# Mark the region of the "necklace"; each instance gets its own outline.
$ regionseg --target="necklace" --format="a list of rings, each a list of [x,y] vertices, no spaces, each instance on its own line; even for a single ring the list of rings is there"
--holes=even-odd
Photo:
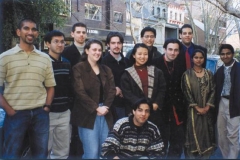
[[[163,55],[165,65],[167,68],[169,74],[171,75],[174,70],[174,60],[173,63],[172,61],[173,65],[172,67],[169,67],[164,56]]]
[[[200,73],[204,70],[202,68],[200,71],[196,71],[193,67],[194,72],[199,73]]]

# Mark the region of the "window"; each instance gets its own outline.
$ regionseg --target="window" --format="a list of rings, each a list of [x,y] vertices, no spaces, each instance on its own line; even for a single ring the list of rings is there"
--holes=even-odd
[[[88,19],[101,21],[101,16],[102,18],[101,11],[101,6],[93,5],[95,4],[85,3],[85,19]]]
[[[175,20],[177,20],[177,13],[175,13]]]
[[[173,17],[172,12],[172,11],[170,11],[170,19],[172,19],[172,15]]]
[[[180,14],[179,17],[179,21],[182,21],[182,14]]]
[[[154,15],[154,6],[152,6],[152,10],[151,11],[152,15]]]
[[[69,0],[62,0],[63,2],[63,8],[61,8],[61,12],[60,15],[63,16],[71,16],[71,1]]]
[[[160,8],[158,6],[157,11],[157,15],[161,16],[160,15]]]
[[[162,10],[164,18],[166,18],[166,10],[164,9]]]
[[[122,23],[123,21],[123,14],[119,12],[114,11],[113,20],[115,22]]]

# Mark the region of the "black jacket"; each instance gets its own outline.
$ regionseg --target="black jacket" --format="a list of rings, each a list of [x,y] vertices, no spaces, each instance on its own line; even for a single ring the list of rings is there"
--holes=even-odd
[[[166,83],[166,90],[165,95],[163,108],[163,112],[165,116],[166,119],[165,120],[167,123],[169,120],[169,118],[173,119],[173,110],[172,106],[175,106],[177,115],[179,121],[184,121],[186,120],[187,112],[187,106],[181,87],[181,79],[183,72],[179,65],[176,61],[172,62],[174,63],[174,69],[172,74],[170,75],[164,61],[164,55],[162,55],[162,56],[153,60],[153,64],[158,68],[162,70]]]
[[[62,56],[66,58],[70,61],[72,67],[76,64],[81,61],[81,55],[76,46],[75,45],[75,44],[70,45],[72,46],[65,47],[64,52],[63,50]]]
[[[120,80],[123,73],[127,67],[127,61],[126,63],[125,59],[121,53],[121,55],[122,59],[118,62],[110,53],[108,53],[104,56],[106,57],[103,57],[101,63],[109,67],[112,71],[114,78],[115,86],[120,88],[121,90],[120,84]],[[115,96],[115,98],[113,102],[113,106],[121,107],[125,107],[124,104],[124,99],[118,96]]]
[[[182,69],[184,70],[181,72],[185,72],[186,70],[186,58],[185,56],[186,50],[183,45],[182,43],[180,54],[179,52],[179,54],[176,60],[177,60],[180,65],[179,67]],[[194,49],[201,49],[203,52],[204,50],[205,56],[204,58],[205,60],[203,64],[204,69],[206,67],[207,53],[207,49],[199,45],[197,45],[193,43],[192,44]]]
[[[240,63],[236,62],[235,63],[232,67],[230,75],[231,75],[231,86],[229,103],[229,110],[230,118],[233,118],[237,116],[240,116]],[[216,109],[215,122],[218,112],[219,104],[221,99],[221,95],[223,87],[224,81],[224,66],[221,66],[217,71],[214,76],[214,79],[216,84],[216,88],[215,103]]]

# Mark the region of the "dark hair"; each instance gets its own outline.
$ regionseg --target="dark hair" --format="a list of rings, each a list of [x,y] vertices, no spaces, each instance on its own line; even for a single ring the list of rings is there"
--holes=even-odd
[[[51,43],[52,38],[56,36],[63,36],[65,40],[65,35],[61,32],[57,30],[53,30],[49,32],[44,36],[44,41],[50,43]]]
[[[200,52],[204,58],[204,61],[202,65],[203,68],[205,63],[206,65],[206,57],[205,59],[206,55],[205,52],[203,50],[199,49],[195,49],[193,52],[192,56],[191,54],[191,59],[193,59],[193,57],[197,54],[195,53]]]
[[[79,23],[75,23],[72,27],[72,32],[74,32],[77,26],[78,27],[82,27],[86,28],[87,31],[87,27],[84,23],[78,22]]]
[[[174,39],[170,38],[170,39],[165,40],[163,47],[163,48],[167,49],[168,44],[171,43],[177,43],[179,47],[179,51],[180,51],[182,46],[180,41],[178,39]]]
[[[153,28],[148,26],[148,27],[143,28],[141,31],[141,37],[143,37],[145,33],[145,32],[149,31],[153,32],[153,33],[156,38],[156,30]]]
[[[134,63],[135,64],[136,61],[134,57],[132,56],[135,55],[135,53],[136,53],[138,48],[146,48],[148,52],[148,56],[149,54],[149,51],[147,45],[146,45],[143,43],[138,43],[136,44],[135,44],[134,48],[132,50],[129,60],[129,64],[131,67]],[[146,65],[149,65],[150,58],[148,57],[148,62],[147,60]]]
[[[21,29],[23,25],[24,22],[29,22],[37,24],[35,23],[37,22],[30,18],[23,18],[25,19],[21,19],[18,24],[17,29]],[[37,25],[36,24],[36,26],[37,26]]]
[[[150,114],[153,110],[153,105],[152,104],[148,99],[144,98],[141,98],[137,100],[132,106],[132,110],[136,111],[140,106],[142,104],[147,104],[148,105],[150,109]]]
[[[106,45],[110,43],[112,37],[119,37],[120,42],[123,44],[124,42],[124,38],[122,34],[118,32],[109,32],[109,34],[107,36],[106,41]]]
[[[182,34],[182,30],[185,28],[190,28],[193,32],[192,26],[189,24],[184,24],[180,29],[179,33]]]
[[[94,44],[99,44],[101,47],[103,51],[103,46],[101,42],[102,41],[100,41],[96,39],[90,39],[85,43],[84,47],[83,51],[84,49],[81,59],[82,61],[86,61],[87,59],[87,55],[85,50],[88,49],[90,49],[91,45]],[[99,64],[101,61],[101,57],[98,61]]]
[[[219,54],[221,54],[221,51],[224,49],[229,49],[233,55],[234,53],[234,49],[232,45],[228,44],[222,44],[219,49]]]

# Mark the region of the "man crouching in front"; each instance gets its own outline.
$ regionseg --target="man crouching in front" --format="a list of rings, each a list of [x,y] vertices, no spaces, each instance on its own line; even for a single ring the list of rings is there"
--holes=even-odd
[[[141,158],[147,159],[158,158],[156,159],[163,158],[164,153],[163,150],[164,145],[159,131],[157,127],[151,121],[147,121],[150,113],[153,109],[152,103],[145,99],[139,99],[133,106],[133,115],[121,119],[116,122],[112,131],[110,131],[108,137],[102,145],[102,153],[101,151],[102,158],[113,159],[118,159]]]

